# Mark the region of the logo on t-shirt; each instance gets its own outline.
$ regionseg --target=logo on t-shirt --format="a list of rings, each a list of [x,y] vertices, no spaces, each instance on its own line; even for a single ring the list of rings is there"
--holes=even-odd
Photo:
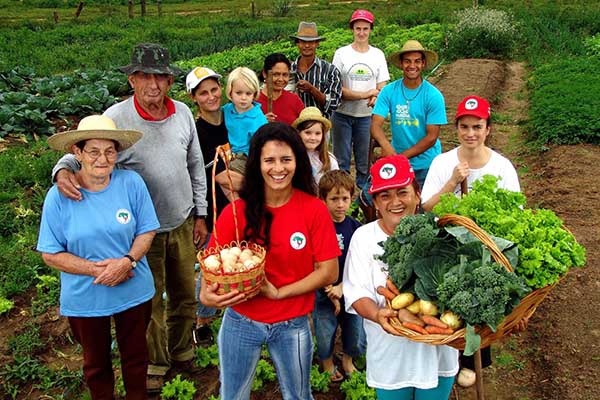
[[[117,221],[121,224],[128,224],[130,221],[131,214],[129,210],[125,209],[119,209],[116,213],[115,217]]]
[[[343,234],[338,233],[336,234],[337,238],[339,247],[343,252],[345,246],[344,245],[344,238]]]
[[[290,240],[290,245],[296,250],[300,250],[304,248],[306,244],[306,239],[305,235],[301,232],[296,232],[291,235]]]
[[[393,164],[389,163],[385,163],[380,169],[379,174],[382,179],[387,180],[393,178],[396,174],[396,168]]]

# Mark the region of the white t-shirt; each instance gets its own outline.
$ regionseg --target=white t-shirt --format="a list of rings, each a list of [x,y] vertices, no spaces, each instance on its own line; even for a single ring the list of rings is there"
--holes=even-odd
[[[311,164],[313,177],[317,185],[322,177],[326,171],[322,171],[323,164],[319,158],[318,152],[314,151],[307,151],[309,158]],[[339,165],[334,155],[330,153],[328,153],[330,161],[330,171],[339,169]]]
[[[411,387],[426,389],[435,388],[438,384],[438,377],[452,377],[458,372],[458,350],[447,346],[437,346],[419,343],[400,337],[389,334],[377,323],[364,318],[364,327],[367,339],[367,365],[366,374],[367,384],[372,387],[389,390]],[[383,250],[378,243],[387,240],[387,235],[380,227],[377,221],[358,227],[351,239],[345,265],[343,281],[345,303],[348,312],[356,314],[351,304],[362,298],[370,298],[381,307],[385,307],[385,298],[376,292],[377,286],[384,286],[388,274],[381,269],[386,265],[381,261],[374,259],[374,255],[382,254]]]
[[[380,49],[370,46],[367,52],[362,53],[353,49],[351,45],[347,45],[336,50],[332,64],[336,66],[340,71],[342,86],[354,91],[363,92],[376,88],[377,84],[390,80],[388,68],[384,53]],[[357,117],[371,116],[372,112],[372,107],[367,106],[368,99],[360,100],[342,100],[339,105],[336,111],[342,114]]]
[[[491,156],[489,160],[482,168],[476,169],[470,169],[469,175],[467,181],[469,192],[472,188],[473,182],[481,178],[485,175],[491,175],[499,177],[498,187],[515,192],[520,192],[520,186],[517,173],[511,162],[506,158],[491,149]],[[439,192],[446,183],[451,178],[454,168],[459,164],[458,151],[458,147],[449,151],[436,156],[432,162],[425,181],[421,196],[423,203],[427,201],[434,195]],[[460,184],[454,188],[453,193],[458,197],[461,195]]]

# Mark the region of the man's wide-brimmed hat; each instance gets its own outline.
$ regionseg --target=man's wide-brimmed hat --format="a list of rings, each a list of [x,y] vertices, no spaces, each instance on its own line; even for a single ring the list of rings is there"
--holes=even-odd
[[[436,52],[429,50],[425,49],[419,41],[413,40],[408,40],[403,46],[400,51],[392,54],[389,58],[389,62],[398,67],[398,68],[402,68],[401,61],[402,54],[410,52],[420,52],[424,54],[426,61],[426,65],[427,69],[433,68],[436,64],[438,60],[438,56]]]
[[[136,45],[133,50],[130,64],[119,68],[120,71],[129,75],[139,71],[151,74],[157,74],[178,75],[182,73],[182,70],[175,66],[170,64],[170,60],[169,53],[167,49],[157,44],[147,43]]]
[[[125,130],[117,129],[113,120],[108,117],[101,115],[92,115],[82,119],[78,125],[77,129],[63,132],[52,135],[47,141],[50,148],[61,151],[71,152],[71,146],[83,140],[98,139],[113,140],[119,144],[117,151],[121,151],[130,147],[135,143],[143,136],[142,132],[133,130]]]
[[[298,32],[294,35],[290,35],[290,38],[297,40],[308,41],[322,41],[326,39],[318,35],[317,27],[316,23],[312,22],[305,22],[303,21],[299,23]]]
[[[322,123],[325,127],[325,131],[329,131],[331,128],[331,123],[328,119],[323,116],[319,108],[312,106],[311,107],[307,107],[302,110],[299,116],[292,124],[293,127],[296,128],[302,123],[306,121],[317,121]]]

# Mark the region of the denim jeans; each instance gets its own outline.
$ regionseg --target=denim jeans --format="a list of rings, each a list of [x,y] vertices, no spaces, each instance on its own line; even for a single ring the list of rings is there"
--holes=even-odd
[[[215,308],[206,306],[199,301],[200,290],[201,286],[201,277],[202,273],[201,268],[197,273],[195,289],[195,295],[197,303],[196,312],[196,317],[204,318],[208,318],[213,317],[216,313],[217,309]]]
[[[261,323],[250,319],[238,313],[231,308],[227,308],[224,314],[218,337],[221,388],[220,386],[220,399],[233,400],[249,399],[252,384],[263,344],[265,343],[275,367],[281,393],[283,399],[308,400],[313,400],[310,385],[310,375],[313,345],[307,315],[272,324]]]
[[[354,117],[334,112],[332,119],[333,127],[332,131],[333,145],[333,152],[339,164],[340,169],[350,172],[350,165],[353,152],[354,154],[356,173],[356,185],[361,189],[366,182],[369,172],[368,158],[369,154],[371,117]]]
[[[317,346],[316,354],[320,361],[332,357],[335,340],[337,327],[341,325],[341,334],[343,353],[351,357],[355,358],[365,353],[366,347],[366,337],[363,326],[363,319],[358,315],[345,312],[342,298],[342,308],[340,312],[337,316],[334,315],[335,307],[324,291],[325,290],[319,289],[316,295],[315,308],[313,312],[313,322]]]

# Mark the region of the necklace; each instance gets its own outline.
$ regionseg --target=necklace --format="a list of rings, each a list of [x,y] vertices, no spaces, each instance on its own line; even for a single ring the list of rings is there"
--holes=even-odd
[[[407,106],[407,110],[410,116],[410,102],[414,100],[417,96],[418,97],[423,87],[423,85],[422,83],[420,84],[416,94],[413,97],[409,98],[407,96],[405,92],[404,85],[404,83],[400,81],[402,94],[406,102]]]

